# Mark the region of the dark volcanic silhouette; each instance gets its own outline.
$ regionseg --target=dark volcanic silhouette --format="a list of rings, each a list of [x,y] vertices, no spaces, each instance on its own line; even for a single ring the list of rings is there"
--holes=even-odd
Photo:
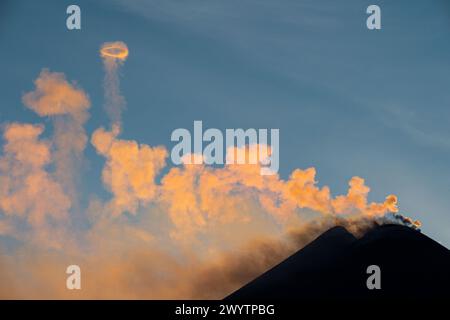
[[[281,263],[227,297],[228,300],[291,300],[304,299],[308,300],[329,299],[395,299],[441,299],[450,296],[450,251],[418,231],[405,226],[393,225],[385,225],[374,228],[360,239],[357,239],[343,227],[335,227],[324,233],[308,245]],[[365,284],[369,276],[366,272],[368,265],[378,265],[381,270],[381,290],[369,290]]]

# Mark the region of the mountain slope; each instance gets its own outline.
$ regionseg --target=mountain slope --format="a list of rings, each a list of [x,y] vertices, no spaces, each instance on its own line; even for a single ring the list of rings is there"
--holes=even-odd
[[[358,240],[344,228],[336,227],[329,230],[305,247],[281,263],[235,292],[225,299],[231,300],[248,299],[278,300],[307,299],[313,300],[322,299],[394,299],[398,298],[415,299],[429,299],[450,297],[450,251],[418,231],[400,225],[384,225],[374,229]],[[369,290],[366,285],[366,281],[369,276],[365,271],[369,265],[378,265],[381,270],[381,290]]]

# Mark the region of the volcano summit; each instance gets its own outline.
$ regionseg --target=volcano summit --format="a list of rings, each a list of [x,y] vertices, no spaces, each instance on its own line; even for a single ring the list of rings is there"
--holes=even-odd
[[[315,301],[324,299],[339,300],[389,300],[394,299],[419,300],[446,299],[450,298],[450,251],[420,232],[409,227],[397,225],[383,225],[370,230],[361,239],[356,238],[343,227],[335,227],[327,231],[302,249],[226,298],[228,300],[310,300]],[[381,273],[381,289],[369,290],[365,282],[370,276],[366,271],[370,265],[379,266]]]

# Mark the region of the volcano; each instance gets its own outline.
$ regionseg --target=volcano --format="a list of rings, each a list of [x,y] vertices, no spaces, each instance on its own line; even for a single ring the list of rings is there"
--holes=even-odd
[[[446,299],[450,298],[450,251],[441,245],[420,232],[405,226],[395,225],[383,225],[370,230],[362,237],[358,239],[342,227],[335,227],[325,232],[309,244],[279,264],[230,295],[224,300],[268,300],[272,301],[293,300],[320,300],[324,299],[341,300],[362,300],[407,299],[417,300]],[[373,264],[380,268],[380,289],[369,289],[366,283],[371,274],[366,269]]]

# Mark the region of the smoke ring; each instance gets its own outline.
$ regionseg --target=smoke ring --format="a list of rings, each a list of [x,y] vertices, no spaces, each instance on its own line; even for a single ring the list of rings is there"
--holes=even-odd
[[[125,43],[121,42],[115,42],[113,43],[108,43],[103,46],[100,51],[102,57],[108,57],[121,60],[125,60],[128,56],[129,53],[128,48]]]

